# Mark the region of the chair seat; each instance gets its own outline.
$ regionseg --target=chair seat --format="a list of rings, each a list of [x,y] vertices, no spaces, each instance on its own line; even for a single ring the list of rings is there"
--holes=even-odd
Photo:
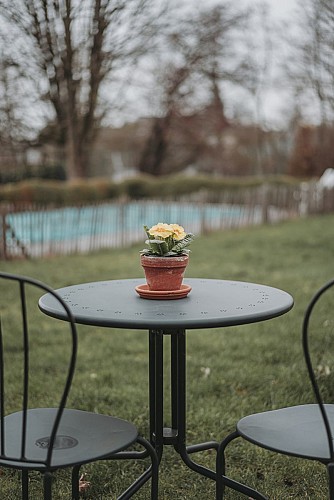
[[[126,448],[135,442],[138,436],[137,428],[127,421],[106,415],[102,415],[73,409],[65,409],[58,429],[56,445],[53,452],[51,464],[52,469],[72,466],[76,464],[89,462],[107,457]],[[48,440],[57,410],[53,408],[28,409],[27,416],[27,442],[25,456],[29,462],[18,462],[15,466],[11,460],[0,460],[0,465],[39,470],[44,470],[45,466],[36,462],[40,460],[45,460],[48,449]],[[21,458],[21,444],[22,412],[16,412],[5,417],[5,450],[7,458],[12,457]]]
[[[237,427],[238,432],[247,440],[262,447],[285,454],[310,459],[318,460],[326,463],[330,458],[328,442],[324,425],[319,406],[316,404],[308,404],[279,409],[255,414],[244,417],[238,422]],[[326,410],[332,431],[334,434],[334,405],[325,405]]]

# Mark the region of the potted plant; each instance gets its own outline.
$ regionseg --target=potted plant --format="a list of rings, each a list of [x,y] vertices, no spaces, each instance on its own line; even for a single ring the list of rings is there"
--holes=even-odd
[[[145,243],[148,247],[141,251],[141,264],[144,270],[148,287],[152,291],[163,291],[180,290],[181,288],[185,270],[189,260],[189,251],[188,247],[194,239],[194,235],[190,233],[186,233],[183,227],[177,224],[158,223],[150,228],[143,226],[148,238]]]

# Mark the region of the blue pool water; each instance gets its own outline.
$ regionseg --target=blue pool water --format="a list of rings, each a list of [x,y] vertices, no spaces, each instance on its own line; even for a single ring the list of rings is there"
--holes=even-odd
[[[116,235],[122,232],[130,235],[140,230],[144,237],[143,224],[150,226],[160,222],[178,223],[184,226],[187,231],[193,231],[206,222],[209,226],[221,224],[224,219],[229,220],[240,218],[243,211],[242,207],[234,206],[188,204],[136,203],[130,203],[125,205],[115,204],[107,204],[96,206],[78,207],[70,207],[40,212],[28,212],[12,213],[7,216],[7,221],[20,241],[35,243],[47,240],[54,241],[72,240],[73,238],[103,235]]]
[[[205,231],[210,231],[251,224],[257,224],[261,222],[261,210],[258,206],[250,208],[245,205],[211,204],[165,202],[152,202],[106,203],[92,206],[70,207],[49,210],[15,212],[6,215],[6,253],[10,255],[43,256],[51,254],[64,254],[93,251],[103,248],[120,247],[125,247],[140,241],[144,242],[146,238],[143,225],[151,226],[159,222],[177,223],[183,226],[187,232],[191,232],[198,235]]]

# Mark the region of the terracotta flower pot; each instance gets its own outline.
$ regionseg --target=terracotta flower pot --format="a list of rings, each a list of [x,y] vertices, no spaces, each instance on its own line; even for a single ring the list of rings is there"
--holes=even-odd
[[[149,290],[156,291],[162,291],[179,290],[181,287],[186,267],[189,260],[189,255],[181,255],[173,257],[165,257],[141,255],[141,264],[145,272],[146,280]]]

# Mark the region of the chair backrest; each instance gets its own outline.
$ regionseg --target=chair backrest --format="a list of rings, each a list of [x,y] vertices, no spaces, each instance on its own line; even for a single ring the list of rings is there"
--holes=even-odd
[[[77,338],[76,327],[70,310],[66,304],[53,289],[41,282],[31,278],[8,273],[0,272],[0,299],[1,303],[0,316],[0,459],[13,466],[32,461],[42,468],[50,465],[54,448],[57,431],[69,393],[75,369],[77,346]],[[28,441],[30,437],[28,421],[31,409],[38,407],[48,407],[51,399],[52,388],[56,394],[52,405],[54,409],[50,414],[50,433],[40,447],[45,448],[42,456],[37,459],[29,455]],[[38,298],[46,293],[52,294],[55,300],[60,303],[66,314],[67,321],[63,322],[46,317],[38,308]],[[18,429],[15,447],[11,446],[6,428],[6,415],[14,413],[17,415]],[[62,372],[59,383],[55,375],[57,365]],[[36,404],[41,396],[44,402]],[[62,341],[58,347],[57,342]]]
[[[333,438],[325,403],[323,400],[311,359],[310,349],[309,345],[310,341],[309,336],[311,320],[315,312],[315,307],[323,296],[327,292],[334,286],[334,278],[320,288],[312,298],[305,312],[302,330],[304,355],[309,375],[315,396],[320,409],[326,431],[331,459],[334,460],[334,455]],[[326,316],[322,316],[322,325],[325,325],[329,318],[327,315],[330,314],[330,321],[333,322],[334,318],[334,299],[329,307],[326,311]]]

